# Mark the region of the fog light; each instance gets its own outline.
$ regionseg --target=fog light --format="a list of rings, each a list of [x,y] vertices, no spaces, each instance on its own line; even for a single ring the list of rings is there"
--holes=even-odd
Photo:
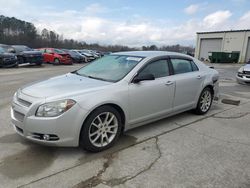
[[[43,137],[44,140],[49,141],[50,140],[50,136],[46,134],[44,134]]]

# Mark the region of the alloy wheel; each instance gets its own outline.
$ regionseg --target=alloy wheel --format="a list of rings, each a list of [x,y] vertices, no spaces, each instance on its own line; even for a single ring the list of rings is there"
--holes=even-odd
[[[206,91],[204,91],[201,97],[200,102],[200,108],[202,112],[204,112],[208,111],[211,105],[212,99],[211,91],[210,93],[207,89]]]
[[[118,130],[118,120],[116,116],[113,113],[109,112],[103,112],[95,117],[91,124],[89,128],[89,139],[92,144],[96,147],[104,147],[111,143],[113,141],[117,134]]]

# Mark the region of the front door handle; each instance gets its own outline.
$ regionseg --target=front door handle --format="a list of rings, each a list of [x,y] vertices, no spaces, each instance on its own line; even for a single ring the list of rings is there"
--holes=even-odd
[[[200,74],[199,76],[198,74],[197,79],[201,79],[202,78]]]
[[[174,84],[174,82],[172,81],[168,81],[164,84],[168,86]]]

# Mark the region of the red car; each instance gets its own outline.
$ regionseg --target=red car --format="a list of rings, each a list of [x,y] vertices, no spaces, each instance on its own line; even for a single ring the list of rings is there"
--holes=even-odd
[[[70,55],[61,50],[53,48],[41,48],[37,50],[41,51],[43,54],[43,59],[44,63],[51,63],[55,65],[63,64],[72,65],[73,63],[72,59],[71,59]]]

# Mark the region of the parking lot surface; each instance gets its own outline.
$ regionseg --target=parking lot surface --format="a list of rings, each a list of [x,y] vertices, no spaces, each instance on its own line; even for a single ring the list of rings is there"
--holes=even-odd
[[[214,65],[220,73],[220,85],[221,97],[219,101],[215,101],[209,113],[204,116],[198,116],[188,112],[134,129],[125,133],[114,147],[106,151],[95,154],[84,151],[80,148],[63,148],[47,147],[28,142],[17,135],[12,128],[10,122],[10,107],[12,96],[18,88],[28,83],[69,72],[78,68],[83,65],[65,66],[52,66],[48,65],[41,67],[27,67],[15,69],[0,69],[0,171],[0,187],[73,187],[77,188],[90,187],[134,187],[138,188],[165,187],[237,187],[246,188],[250,187],[250,86],[240,85],[235,82],[235,75],[240,65]],[[225,98],[240,101],[239,105],[224,104],[220,101]]]

